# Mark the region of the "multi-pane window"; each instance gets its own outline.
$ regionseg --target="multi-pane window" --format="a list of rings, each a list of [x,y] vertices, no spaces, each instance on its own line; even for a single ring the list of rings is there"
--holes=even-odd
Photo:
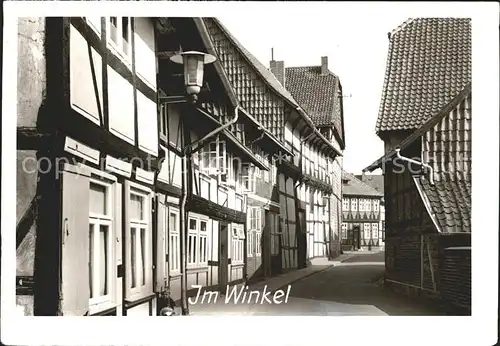
[[[351,198],[351,210],[353,211],[357,211],[357,199],[355,198]]]
[[[364,223],[363,226],[364,239],[371,239],[371,227],[370,223]]]
[[[310,212],[313,213],[314,211],[314,190],[311,188],[309,188],[309,200]]]
[[[137,184],[127,182],[127,189],[128,193],[124,195],[128,205],[127,208],[128,226],[126,230],[126,248],[127,272],[126,276],[127,288],[127,299],[138,299],[152,292],[153,253],[152,248],[152,227],[151,223],[152,203],[152,191]]]
[[[232,264],[244,264],[244,245],[245,237],[244,232],[243,225],[237,224],[232,224],[231,245],[232,245],[231,250],[231,258]]]
[[[226,156],[226,145],[225,141],[216,140],[203,147],[200,152],[200,160],[201,158],[200,170],[206,172],[209,174],[219,175],[220,174],[227,174],[227,164],[228,162]]]
[[[169,259],[169,263],[170,275],[180,273],[180,232],[179,215],[177,210],[170,208],[169,213],[168,226],[169,234],[168,238]]]
[[[378,231],[379,233],[378,226],[379,226],[378,223],[372,223],[372,239],[378,239],[379,237]]]
[[[256,183],[255,168],[253,165],[249,164],[243,164],[242,167],[242,180],[243,188],[245,192],[255,192],[256,190]]]
[[[342,202],[342,206],[344,211],[348,211],[349,209],[349,199],[347,198],[343,198]]]
[[[208,227],[209,219],[201,216],[190,215],[188,219],[188,230],[187,253],[187,260],[188,268],[201,267],[207,266],[208,260],[207,249],[208,251]]]
[[[373,203],[373,208],[374,212],[378,212],[379,210],[379,200],[374,200]]]
[[[277,170],[276,159],[274,158],[272,159],[271,174],[271,181],[273,185],[276,185],[277,181]]]
[[[112,207],[114,202],[112,196],[112,185],[96,180],[92,180],[90,184],[89,205],[89,281],[90,295],[89,306],[94,309],[98,309],[99,305],[109,303],[112,299],[112,294],[114,287],[113,267],[114,251],[115,251],[114,244],[113,216]]]
[[[132,189],[130,192],[129,201],[130,242],[130,259],[131,263],[130,288],[134,291],[139,292],[146,287],[148,278],[148,273],[152,263],[151,262],[148,243],[149,245],[152,240],[150,236],[149,225],[149,209],[150,201],[148,201],[149,195],[139,190]]]
[[[365,206],[366,211],[369,212],[371,211],[371,206],[372,200],[370,199],[366,199]]]
[[[248,247],[248,256],[251,257],[254,255],[261,255],[261,241],[260,243],[262,228],[262,209],[259,207],[249,207],[248,210],[248,237],[247,241]]]
[[[341,233],[342,239],[347,239],[347,223],[342,223],[342,235]]]
[[[110,44],[116,51],[120,55],[128,61],[130,61],[131,54],[132,22],[130,17],[108,17],[106,23],[107,21],[108,35],[108,40]]]
[[[359,204],[358,209],[360,212],[365,211],[365,199],[359,199]]]

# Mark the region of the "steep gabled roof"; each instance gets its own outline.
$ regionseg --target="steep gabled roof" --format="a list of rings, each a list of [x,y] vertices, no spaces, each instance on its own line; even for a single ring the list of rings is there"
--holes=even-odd
[[[384,193],[384,176],[380,174],[374,174],[370,175],[366,174],[364,175],[356,175],[356,178],[360,179],[361,181],[382,193]]]
[[[404,130],[413,130],[419,127],[430,118],[441,111],[444,106],[457,96],[471,80],[471,20],[467,18],[417,18],[410,19],[391,33],[386,67],[386,71],[376,128],[378,134],[385,131]]]
[[[321,66],[305,66],[303,67],[287,67],[285,70],[286,87],[297,101],[309,115],[316,126],[320,127],[327,126],[333,126],[342,143],[344,140],[344,134],[341,103],[341,88],[338,76],[329,71],[326,75],[321,73]]]
[[[464,232],[468,233],[471,232],[471,181],[462,176],[462,173],[458,172],[454,174],[446,174],[438,181],[434,181],[434,185],[430,185],[428,180],[423,177],[413,177],[414,181],[425,205],[431,217],[441,232],[448,233]]]
[[[342,153],[328,140],[320,133],[309,116],[288,91],[284,88],[271,71],[270,71],[251,53],[245,48],[217,18],[209,18],[221,32],[244,58],[255,72],[261,77],[265,84],[287,103],[294,108],[311,129],[316,137],[320,140],[320,143],[336,156],[342,156]],[[239,72],[244,74],[243,69]]]
[[[343,182],[342,189],[342,195],[347,196],[359,196],[374,197],[378,197],[382,198],[384,196],[383,192],[378,191],[372,187],[366,184],[356,177],[356,176],[345,171],[342,171],[342,178]]]

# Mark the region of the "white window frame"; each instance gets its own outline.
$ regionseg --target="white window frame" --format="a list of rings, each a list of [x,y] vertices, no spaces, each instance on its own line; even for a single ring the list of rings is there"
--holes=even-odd
[[[204,268],[208,267],[208,258],[209,238],[208,236],[211,225],[210,218],[206,216],[198,214],[190,213],[189,214],[187,219],[188,223],[188,243],[189,245],[189,238],[194,237],[195,241],[195,245],[192,249],[194,253],[189,256],[189,253],[185,254],[188,258],[187,269]],[[203,256],[200,254],[202,245],[201,239],[205,239]],[[196,229],[191,229],[191,220],[196,220]],[[206,227],[205,231],[201,231],[201,225],[202,221],[206,223]],[[194,258],[194,261],[189,261],[189,258]],[[190,251],[188,244],[187,251]]]
[[[245,239],[244,228],[242,224],[231,223],[231,261],[232,265],[240,265],[244,264],[244,245]]]
[[[117,54],[120,59],[124,61],[129,68],[131,67],[132,57],[132,36],[134,31],[133,28],[132,17],[106,17],[106,33],[108,46]],[[128,18],[129,25],[128,38],[128,49],[124,50],[123,47],[123,37],[122,28],[123,18]],[[117,22],[117,43],[111,37],[111,18],[116,18]]]
[[[126,276],[127,280],[126,295],[126,299],[131,301],[139,299],[149,295],[153,293],[153,252],[152,245],[153,241],[152,226],[152,209],[153,193],[151,189],[133,182],[127,181],[128,186],[127,193],[124,197],[127,204],[127,228],[126,232],[128,236],[126,247],[126,255],[127,269]],[[145,284],[131,288],[132,278],[131,253],[132,239],[132,228],[140,229],[145,232],[144,247],[145,252],[144,256]],[[130,218],[130,203],[132,194],[137,195],[144,198],[144,212],[143,219],[134,219]],[[138,271],[139,260],[136,256],[136,270]],[[136,246],[139,247],[141,243],[136,241]],[[138,234],[136,230],[136,236]]]
[[[347,235],[348,231],[347,223],[342,223],[341,230],[341,235],[342,239],[347,239]]]
[[[242,186],[243,192],[248,193],[255,193],[256,191],[256,182],[255,169],[254,165],[253,165],[249,163],[246,163],[242,165]],[[245,187],[247,180],[248,182],[248,188],[246,185]]]
[[[169,272],[170,276],[177,275],[181,274],[180,265],[181,258],[180,253],[180,239],[181,235],[180,228],[180,218],[179,209],[175,208],[169,206],[167,210],[168,212],[168,239],[166,236],[165,239],[168,243],[169,265]],[[170,218],[171,214],[176,215],[176,227],[172,230],[170,222]]]
[[[100,229],[96,230],[96,226],[106,226],[108,227],[107,266],[108,281],[107,294],[89,298],[89,314],[93,314],[108,308],[116,303],[116,292],[117,288],[116,279],[116,229],[115,224],[118,220],[115,219],[115,181],[111,182],[99,176],[92,175],[90,179],[90,184],[95,184],[105,188],[106,200],[106,214],[96,214],[89,211],[89,226],[94,225],[93,233],[94,231],[93,244],[88,244],[93,247],[93,263],[99,263],[100,249]],[[94,265],[92,276],[96,280],[91,283],[89,278],[89,285],[92,284],[92,292],[99,292],[99,267]]]
[[[371,239],[371,224],[369,223],[364,223],[363,226],[363,239],[367,240]]]
[[[358,201],[356,198],[351,198],[350,201],[350,206],[352,211],[357,211],[357,207]]]
[[[379,227],[378,223],[372,223],[371,228],[371,238],[375,240],[379,238]]]
[[[200,171],[207,173],[211,175],[220,175],[227,174],[228,169],[227,164],[227,150],[226,141],[217,139],[217,140],[210,142],[204,146],[201,150],[199,156],[200,160],[199,168],[200,166]],[[214,151],[211,147],[212,145],[216,147]],[[206,161],[205,159],[208,155],[208,160]],[[223,166],[221,166],[221,161],[222,163]]]
[[[349,211],[350,209],[350,199],[348,198],[343,198],[342,204],[343,206],[343,210],[345,211]]]
[[[365,201],[367,200],[363,199],[359,199],[358,211],[362,212],[365,211]]]
[[[371,206],[372,200],[370,199],[366,199],[366,200],[365,204],[366,202],[365,208],[367,212],[371,212],[372,210]]]
[[[372,201],[374,202],[373,205],[373,210],[374,212],[378,212],[379,210],[379,200],[375,199],[377,200]]]

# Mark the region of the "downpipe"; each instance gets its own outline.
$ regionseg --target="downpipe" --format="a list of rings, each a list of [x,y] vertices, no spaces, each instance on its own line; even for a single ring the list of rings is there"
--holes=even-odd
[[[404,161],[415,164],[420,166],[427,167],[425,168],[429,169],[429,181],[430,185],[434,185],[434,179],[433,168],[429,165],[423,162],[418,161],[405,157],[400,154],[400,149],[398,148],[399,149],[395,149],[397,157],[398,158]]]
[[[187,187],[188,179],[187,164],[192,160],[192,154],[196,152],[212,137],[228,128],[237,122],[239,115],[239,106],[237,105],[234,111],[234,117],[227,123],[212,131],[200,139],[192,143],[185,146],[182,151],[182,184],[180,210],[180,229],[184,231],[181,241],[181,305],[182,315],[189,315],[189,306],[187,296],[187,221],[186,223],[187,215],[186,207],[187,199]]]

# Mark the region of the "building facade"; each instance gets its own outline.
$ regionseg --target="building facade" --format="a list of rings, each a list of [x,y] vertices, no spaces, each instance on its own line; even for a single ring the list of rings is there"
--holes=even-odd
[[[364,172],[360,175],[355,176],[364,183],[370,186],[382,194],[382,198],[380,201],[380,207],[379,205],[380,213],[380,222],[379,229],[381,233],[381,237],[379,239],[379,247],[384,249],[385,241],[385,210],[384,189],[384,176],[381,174],[365,174]]]
[[[183,301],[200,287],[224,290],[226,286],[250,281],[255,277],[272,275],[307,265],[307,257],[326,256],[332,234],[329,229],[334,161],[342,154],[315,126],[308,115],[265,67],[261,64],[214,18],[73,17],[21,19],[19,26],[17,161],[17,302],[21,315],[156,315],[170,302],[187,309]],[[191,50],[211,53],[217,61],[204,67],[203,83],[196,102],[186,96],[183,67],[172,62],[170,57]]]
[[[314,124],[325,138],[341,153],[345,148],[345,139],[342,86],[339,77],[330,71],[328,65],[328,57],[324,56],[321,60],[321,64],[317,66],[285,67],[284,61],[271,61],[269,66],[280,82],[292,95],[310,116]],[[342,168],[342,156],[339,155],[332,160],[325,163],[321,160],[317,161],[309,144],[305,143],[304,148],[306,155],[303,169],[305,173],[319,177],[324,169],[327,173],[327,182],[333,187],[330,195],[321,197],[326,199],[324,203],[328,208],[324,210],[325,216],[325,225],[320,227],[326,227],[325,232],[329,236],[324,240],[328,242],[326,255],[330,258],[336,258],[341,252],[341,241],[340,232],[341,228],[342,192],[341,176]],[[310,244],[321,244],[321,239],[313,237],[313,232],[310,232]],[[311,246],[309,253],[313,258],[318,256],[318,249]],[[305,183],[305,196],[315,187]],[[316,226],[313,220],[309,228],[314,230]]]
[[[376,190],[363,182],[355,176],[349,173],[344,171],[342,180],[343,184],[342,190],[343,194],[342,203],[342,241],[343,249],[348,251],[357,250],[379,250],[383,248],[384,234],[383,221],[383,193]]]
[[[386,222],[386,282],[407,291],[415,290],[443,300],[456,306],[470,309],[471,289],[470,283],[471,277],[470,255],[471,247],[471,124],[472,120],[471,93],[471,19],[451,18],[415,18],[407,21],[392,32],[389,38],[389,48],[387,70],[376,129],[378,136],[385,141],[385,155],[364,170],[371,171],[382,167],[385,180]],[[432,69],[422,69],[424,56],[434,56]]]

